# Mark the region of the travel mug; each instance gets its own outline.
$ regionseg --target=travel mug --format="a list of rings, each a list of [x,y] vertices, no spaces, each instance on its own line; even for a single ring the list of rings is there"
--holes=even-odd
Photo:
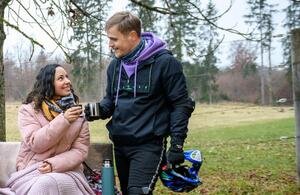
[[[99,103],[89,103],[90,116],[93,117],[99,117],[100,115],[100,111],[99,107],[100,107]]]
[[[110,159],[106,159],[103,161],[102,172],[102,194],[105,195],[114,195],[114,172],[112,162]]]

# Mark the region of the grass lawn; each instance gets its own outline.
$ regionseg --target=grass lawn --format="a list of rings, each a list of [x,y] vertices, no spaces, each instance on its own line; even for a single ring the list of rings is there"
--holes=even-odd
[[[294,111],[292,107],[264,107],[247,104],[226,104],[208,105],[203,104],[198,105],[190,120],[188,137],[185,144],[185,149],[199,149],[203,152],[204,161],[200,175],[203,181],[202,185],[188,194],[296,194],[300,194],[296,181],[296,172]],[[19,140],[19,134],[17,129],[16,118],[17,109],[20,104],[16,103],[7,103],[7,141],[14,141]],[[90,124],[92,142],[109,142],[105,127],[106,121],[95,121]],[[163,187],[159,180],[154,194],[176,194]]]

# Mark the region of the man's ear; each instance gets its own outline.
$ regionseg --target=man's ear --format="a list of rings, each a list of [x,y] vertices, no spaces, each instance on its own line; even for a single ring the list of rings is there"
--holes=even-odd
[[[132,32],[128,32],[130,33],[128,34],[130,39],[133,41],[136,41],[140,39],[140,38],[137,33],[136,31],[130,31]]]

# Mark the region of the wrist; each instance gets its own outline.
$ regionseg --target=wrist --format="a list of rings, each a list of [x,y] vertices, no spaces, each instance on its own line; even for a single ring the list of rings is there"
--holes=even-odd
[[[181,152],[183,151],[184,139],[178,136],[174,136],[172,137],[171,135],[171,139],[170,144],[171,145],[170,150],[172,151]]]
[[[69,115],[64,112],[63,115],[64,119],[70,124],[72,123],[71,118],[70,120]]]
[[[169,150],[172,152],[183,152],[183,145],[177,144],[172,144]]]

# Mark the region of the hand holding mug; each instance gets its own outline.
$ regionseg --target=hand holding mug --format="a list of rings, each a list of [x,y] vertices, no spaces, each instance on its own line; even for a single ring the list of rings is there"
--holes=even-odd
[[[64,112],[64,116],[70,123],[78,119],[82,113],[82,105],[75,105],[71,107]]]

